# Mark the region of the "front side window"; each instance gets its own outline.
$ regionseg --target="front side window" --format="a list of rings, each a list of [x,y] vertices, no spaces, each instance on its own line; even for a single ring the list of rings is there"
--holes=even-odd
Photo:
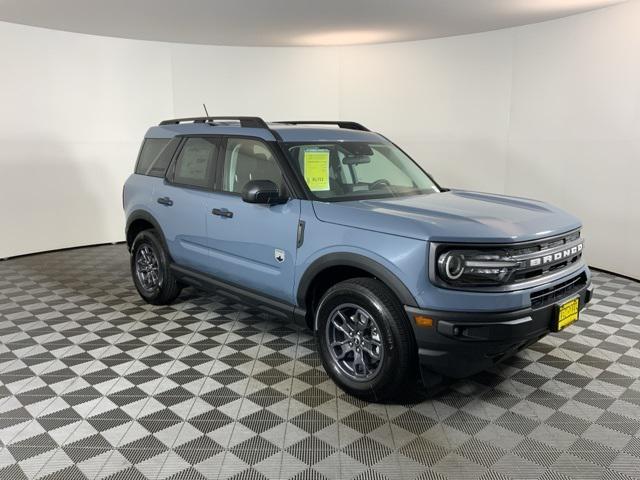
[[[268,147],[262,141],[240,138],[229,138],[227,142],[223,170],[222,191],[236,193],[241,193],[244,186],[250,180],[272,180],[281,190],[283,183],[282,173],[274,157]]]
[[[319,200],[336,201],[395,197],[438,192],[438,188],[428,175],[421,170],[412,160],[399,149],[390,143],[346,142],[324,142],[320,143],[287,143],[287,149],[293,161],[294,166],[298,169],[312,195]]]
[[[211,180],[217,154],[217,147],[216,140],[211,138],[188,138],[185,143],[176,162],[173,182],[179,184],[198,187],[207,187],[211,184]]]

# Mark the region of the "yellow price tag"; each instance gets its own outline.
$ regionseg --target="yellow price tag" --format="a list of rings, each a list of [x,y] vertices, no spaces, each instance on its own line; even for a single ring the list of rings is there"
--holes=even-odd
[[[329,173],[329,166],[330,152],[327,150],[305,150],[304,155],[304,178],[311,191],[326,191],[330,190]]]

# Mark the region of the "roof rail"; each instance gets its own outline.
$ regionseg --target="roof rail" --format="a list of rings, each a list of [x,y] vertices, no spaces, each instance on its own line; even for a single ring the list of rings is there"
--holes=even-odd
[[[304,125],[336,125],[340,128],[365,131],[371,131],[361,124],[356,122],[350,121],[304,121],[285,121],[271,122],[274,123],[281,124]]]
[[[252,128],[259,128],[270,129],[263,119],[259,117],[237,116],[216,116],[214,117],[195,117],[171,119],[162,121],[159,125],[165,125],[185,123],[215,123],[215,121],[232,120],[239,121],[241,127]]]

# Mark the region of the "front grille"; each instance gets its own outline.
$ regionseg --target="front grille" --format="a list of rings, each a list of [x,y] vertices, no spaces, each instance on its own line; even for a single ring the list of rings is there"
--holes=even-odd
[[[538,253],[545,250],[549,250],[577,240],[580,238],[580,231],[576,231],[561,237],[543,240],[533,245],[519,246],[511,249],[510,252],[516,256],[534,253]]]
[[[567,297],[578,291],[586,285],[587,281],[586,273],[582,273],[574,277],[557,285],[534,292],[530,296],[531,304],[533,308],[536,308],[545,306]]]
[[[518,283],[539,278],[566,268],[579,261],[582,256],[582,241],[579,230],[566,235],[526,245],[507,248],[507,254],[510,258],[519,262],[518,266],[509,278],[509,283]]]

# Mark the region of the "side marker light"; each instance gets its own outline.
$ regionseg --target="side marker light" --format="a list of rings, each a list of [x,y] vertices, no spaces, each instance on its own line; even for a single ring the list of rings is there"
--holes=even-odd
[[[434,322],[432,318],[426,316],[420,315],[414,315],[414,320],[417,326],[425,328],[428,328],[433,327]]]

